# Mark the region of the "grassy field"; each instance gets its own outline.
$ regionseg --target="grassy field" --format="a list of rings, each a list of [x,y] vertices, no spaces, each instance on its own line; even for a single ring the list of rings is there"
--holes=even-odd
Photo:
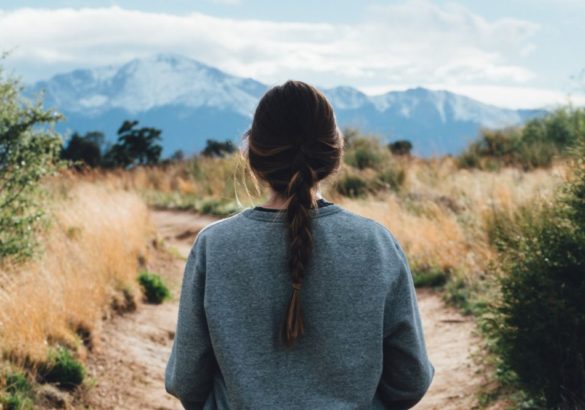
[[[65,347],[65,361],[84,360],[99,329],[96,325],[113,311],[131,308],[140,292],[137,277],[139,269],[145,262],[154,234],[148,215],[148,207],[185,209],[218,216],[228,215],[248,206],[260,204],[267,193],[248,172],[244,158],[237,154],[222,158],[198,157],[161,166],[109,171],[91,170],[79,173],[64,172],[46,181],[48,219],[53,222],[41,233],[39,255],[23,263],[2,265],[0,269],[0,337],[3,355],[10,363],[33,374]],[[453,157],[426,160],[381,153],[382,157],[362,167],[346,163],[337,174],[322,184],[321,194],[351,211],[378,221],[390,229],[406,250],[417,286],[442,288],[445,299],[465,312],[480,314],[486,305],[499,297],[496,280],[500,275],[492,232],[499,216],[512,214],[525,205],[552,200],[557,189],[567,178],[567,165],[559,160],[549,167],[527,170],[507,166],[494,171],[461,168]]]
[[[112,189],[105,184],[80,181],[68,176],[48,182],[51,199],[48,204],[53,223],[42,235],[40,255],[22,265],[11,266],[6,264],[0,268],[0,335],[2,354],[21,364],[35,364],[44,362],[52,346],[63,344],[75,350],[83,350],[83,345],[91,342],[83,339],[84,335],[91,335],[99,320],[113,304],[122,305],[139,293],[135,279],[140,261],[147,257],[148,238],[152,237],[146,205],[135,193]]]

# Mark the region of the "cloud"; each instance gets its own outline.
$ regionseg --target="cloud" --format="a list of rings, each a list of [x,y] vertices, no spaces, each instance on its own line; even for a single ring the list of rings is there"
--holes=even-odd
[[[370,7],[360,20],[352,24],[304,23],[222,18],[196,13],[178,15],[129,10],[118,7],[71,9],[22,9],[0,12],[0,43],[4,49],[14,49],[7,63],[28,80],[40,79],[67,69],[122,63],[134,58],[161,52],[173,52],[186,55],[236,75],[252,77],[268,83],[275,83],[291,78],[300,78],[325,86],[344,84],[365,87],[375,87],[395,83],[421,85],[436,83],[462,85],[471,84],[518,85],[531,81],[536,75],[522,64],[522,57],[530,53],[534,46],[531,41],[539,26],[527,21],[505,18],[489,21],[458,5],[436,5],[427,0],[409,0],[399,4]]]

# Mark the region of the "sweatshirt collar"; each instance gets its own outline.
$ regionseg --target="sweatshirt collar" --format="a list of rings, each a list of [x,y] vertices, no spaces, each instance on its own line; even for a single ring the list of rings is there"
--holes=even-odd
[[[268,212],[252,208],[247,208],[242,211],[243,215],[251,219],[270,222],[284,222],[285,214],[284,210],[275,212]],[[312,219],[318,218],[330,215],[341,211],[343,209],[341,207],[335,204],[331,204],[320,208],[310,209],[309,214]]]

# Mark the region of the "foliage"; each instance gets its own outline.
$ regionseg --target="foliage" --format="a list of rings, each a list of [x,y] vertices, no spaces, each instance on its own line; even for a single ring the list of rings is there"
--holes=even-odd
[[[54,132],[52,127],[61,117],[54,112],[43,108],[41,100],[31,103],[22,97],[22,87],[16,79],[4,77],[0,70],[0,259],[8,257],[22,259],[32,255],[36,242],[34,237],[44,215],[44,208],[39,200],[42,191],[40,185],[43,177],[54,172],[58,165],[58,157],[61,144],[59,136]]]
[[[435,288],[444,286],[449,278],[449,274],[443,270],[435,267],[432,267],[426,270],[421,270],[413,271],[413,278],[415,287],[419,288],[428,287]]]
[[[227,140],[223,142],[217,141],[209,138],[206,142],[206,146],[203,150],[201,154],[207,157],[223,157],[232,154],[237,151],[237,147],[231,140]]]
[[[376,188],[384,188],[389,189],[395,191],[399,191],[403,185],[406,177],[406,174],[404,170],[393,166],[387,166],[376,174],[375,180],[376,184]]]
[[[136,128],[138,121],[125,121],[117,132],[118,136],[118,141],[112,145],[105,155],[104,160],[104,165],[113,168],[118,167],[127,168],[138,165],[152,165],[158,163],[163,148],[157,143],[161,138],[161,130],[155,128],[149,127]]]
[[[162,279],[159,275],[153,273],[147,272],[141,272],[138,277],[138,281],[142,288],[147,302],[153,304],[159,304],[166,300],[170,298],[170,292],[168,288],[164,283]]]
[[[345,174],[338,177],[334,184],[335,190],[340,194],[344,196],[352,198],[361,197],[367,194],[368,190],[368,182],[358,175],[350,174]]]
[[[346,164],[357,169],[362,170],[367,168],[378,169],[385,161],[390,159],[383,154],[387,153],[382,147],[378,139],[362,136],[353,136],[350,143],[346,143],[344,159]]]
[[[56,384],[61,388],[67,390],[71,390],[80,385],[84,381],[86,374],[86,370],[82,363],[77,360],[67,348],[60,346],[50,352],[48,361],[40,366],[39,372],[39,376],[42,382],[47,383],[52,383]]]
[[[6,410],[25,410],[32,409],[34,405],[32,393],[32,387],[25,374],[18,372],[8,372],[5,376],[5,385],[4,392],[0,397],[0,403]]]
[[[404,155],[410,155],[412,150],[413,146],[411,142],[407,140],[398,140],[396,141],[388,144],[388,147],[392,153],[392,154],[397,155],[403,156]]]
[[[490,170],[496,170],[504,166],[519,166],[526,170],[550,166],[555,156],[568,154],[568,149],[585,137],[585,108],[574,108],[569,106],[557,110],[543,117],[535,118],[529,121],[522,127],[514,127],[497,130],[490,130],[486,129],[481,131],[479,140],[472,142],[468,147],[458,158],[458,162],[461,167],[468,168],[473,167]]]
[[[104,134],[95,130],[94,132],[89,132],[82,136],[78,133],[74,133],[68,142],[67,146],[61,151],[61,158],[67,160],[78,162],[82,162],[89,166],[94,167],[101,165],[102,159],[102,147],[104,143]]]
[[[581,143],[577,153],[575,176],[555,202],[529,210],[525,209],[513,217],[514,226],[500,227],[492,232],[493,240],[497,243],[504,258],[503,267],[507,274],[501,281],[502,301],[494,310],[496,318],[488,332],[496,341],[496,349],[502,363],[500,373],[505,374],[511,373],[516,376],[510,379],[526,392],[529,398],[543,408],[582,408],[585,404],[585,297],[585,201],[585,143]]]

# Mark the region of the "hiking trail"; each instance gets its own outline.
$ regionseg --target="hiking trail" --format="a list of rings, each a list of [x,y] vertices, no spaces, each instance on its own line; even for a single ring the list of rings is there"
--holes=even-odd
[[[197,232],[215,219],[187,212],[152,210],[152,219],[159,235],[173,255],[157,252],[151,268],[164,278],[173,292],[173,299],[160,305],[140,304],[136,311],[102,322],[95,348],[88,361],[89,375],[95,380],[95,384],[87,394],[87,404],[95,409],[170,410],[182,408],[179,402],[164,391],[164,371],[172,344],[178,312],[178,297],[185,261]],[[436,370],[434,381],[428,393],[414,409],[472,409],[477,407],[476,394],[483,380],[472,358],[473,349],[479,345],[473,320],[460,314],[456,309],[446,306],[438,294],[429,290],[419,290],[418,298],[429,356]]]

